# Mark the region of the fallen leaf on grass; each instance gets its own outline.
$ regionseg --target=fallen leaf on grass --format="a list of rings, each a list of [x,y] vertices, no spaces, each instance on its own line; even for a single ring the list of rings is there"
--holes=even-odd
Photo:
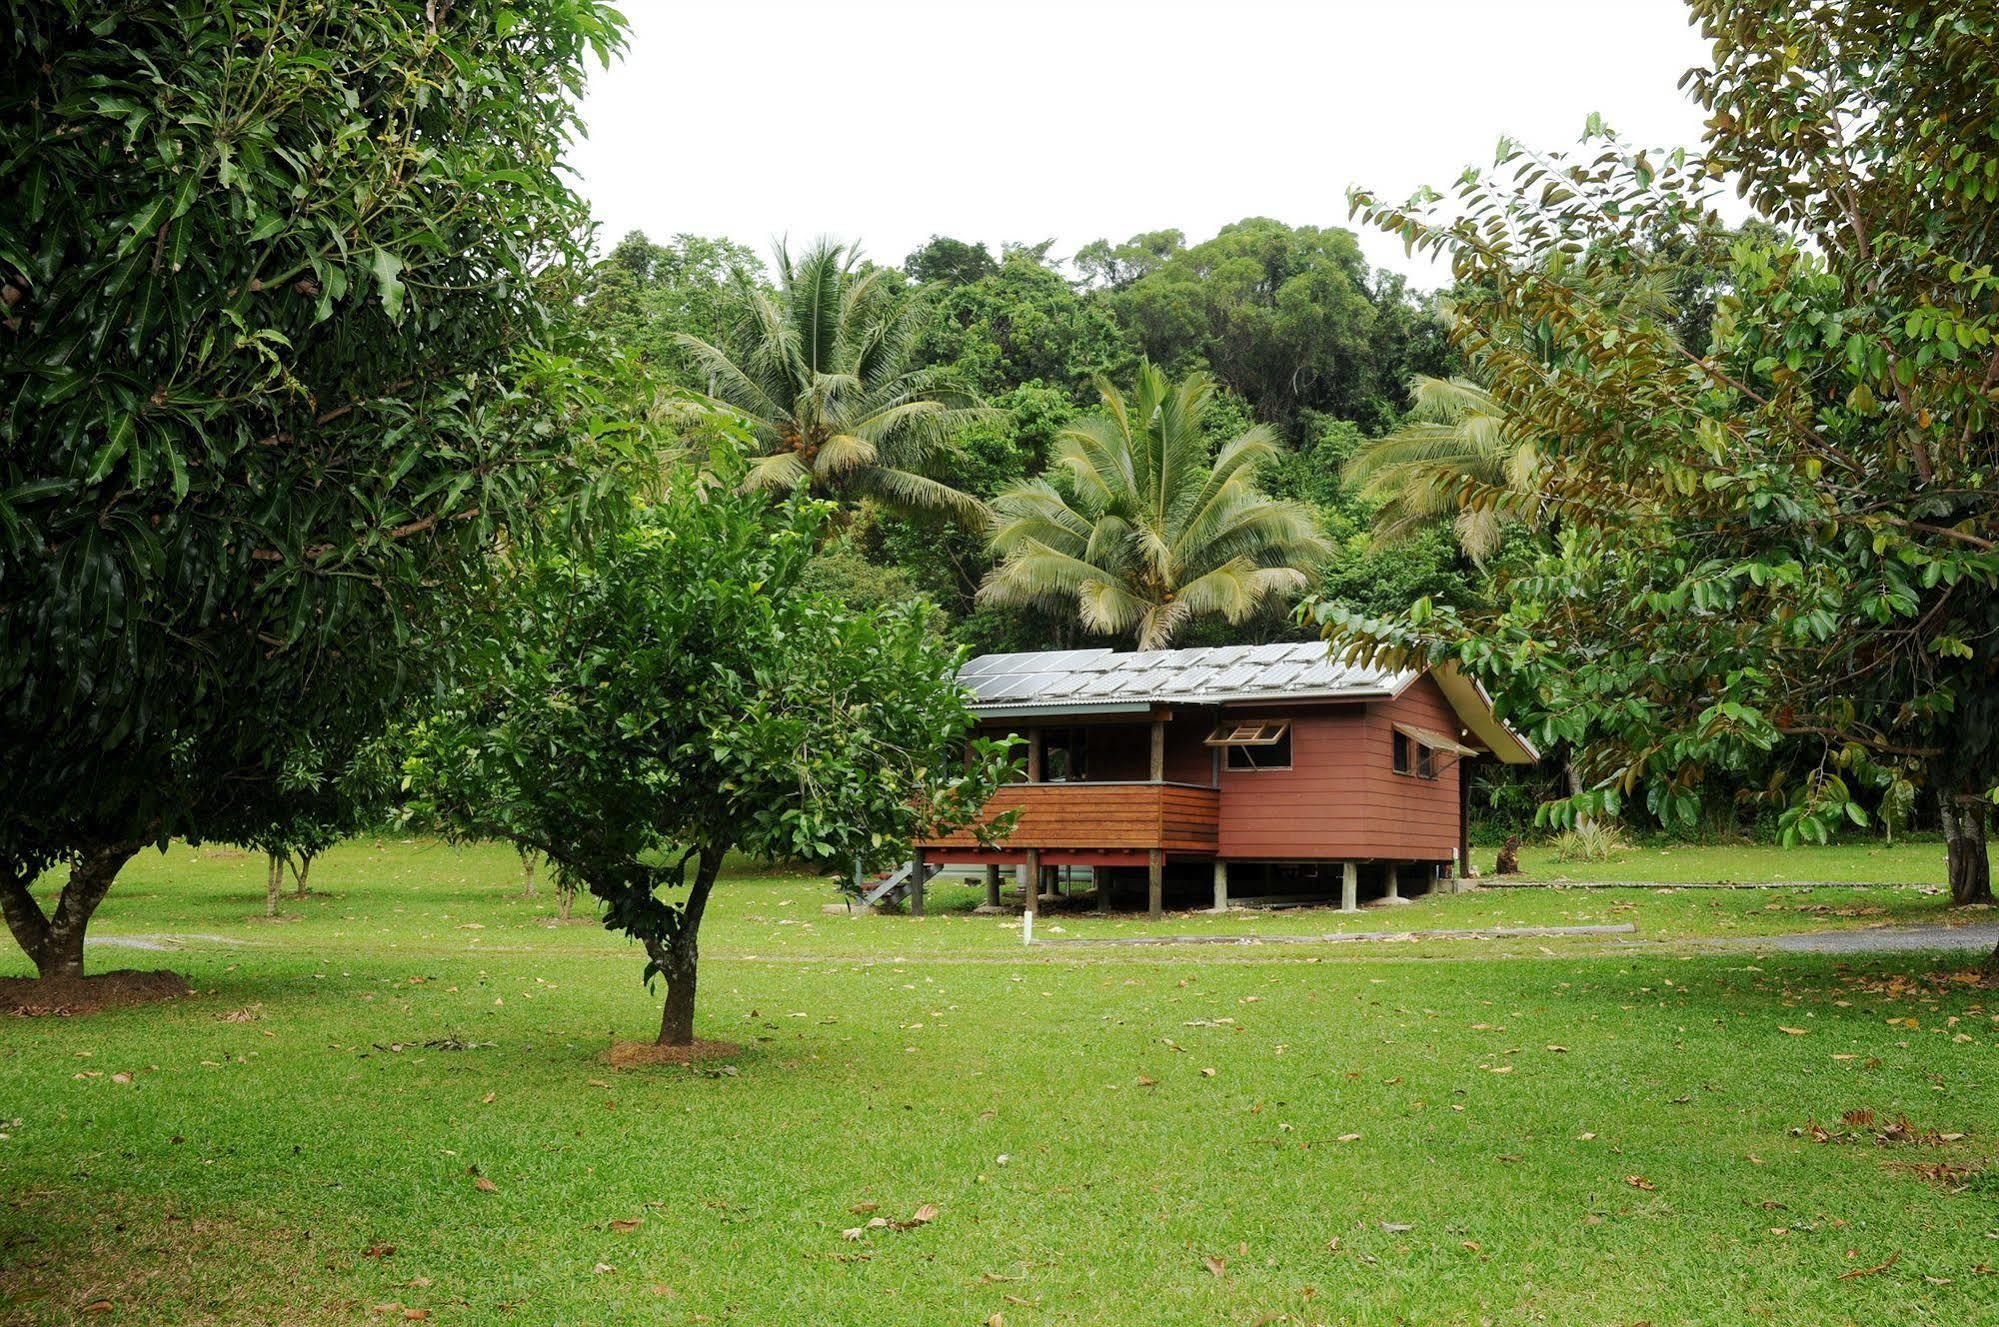
[[[1808,1035],[1808,1029],[1779,1025],[1778,1030],[1789,1035],[1798,1036]]]
[[[1004,1327],[1004,1318],[1002,1313],[996,1311],[989,1318],[984,1321],[983,1327]]]
[[[602,1262],[597,1262],[593,1268],[593,1274],[600,1275],[610,1273],[614,1271],[614,1267],[610,1264]]]
[[[1362,1136],[1360,1133],[1347,1133],[1339,1136],[1336,1141],[1343,1143],[1348,1143],[1359,1140]]]
[[[419,1308],[406,1308],[403,1312],[404,1319],[411,1321],[421,1321],[428,1320],[430,1316],[430,1310]]]
[[[1385,1233],[1392,1234],[1408,1233],[1415,1228],[1413,1224],[1393,1223],[1384,1221],[1379,1223],[1380,1227]]]
[[[911,1227],[929,1223],[937,1218],[940,1214],[940,1210],[935,1204],[925,1203],[914,1212],[908,1222],[904,1223],[905,1227]]]
[[[379,1243],[367,1247],[364,1251],[364,1257],[381,1259],[395,1254],[397,1245],[385,1243]]]
[[[1625,1182],[1632,1187],[1645,1191],[1655,1191],[1657,1187],[1655,1183],[1641,1175],[1630,1175],[1625,1177]]]
[[[477,1175],[474,1179],[475,1188],[483,1192],[497,1192],[497,1185],[487,1177]]]
[[[643,1217],[635,1219],[613,1219],[608,1223],[611,1231],[622,1234],[630,1233],[640,1228],[644,1223]]]
[[[1836,1280],[1846,1280],[1869,1276],[1882,1272],[1890,1268],[1898,1262],[1901,1256],[1900,1250],[1889,1256],[1885,1261],[1869,1267],[1853,1269],[1838,1275]]]
[[[879,1204],[872,1201],[864,1201],[852,1205],[849,1209],[851,1213],[865,1215],[878,1211]]]
[[[1210,1274],[1218,1278],[1226,1276],[1226,1261],[1220,1257],[1209,1255],[1203,1258],[1203,1264]]]
[[[110,1300],[97,1300],[83,1306],[78,1312],[90,1314],[96,1314],[107,1313],[115,1311],[115,1306]]]
[[[1202,1076],[1206,1078],[1214,1078],[1218,1071],[1214,1068],[1208,1068],[1204,1068],[1200,1071]]]
[[[490,1092],[481,1097],[481,1104],[493,1104],[496,1099],[496,1092]]]

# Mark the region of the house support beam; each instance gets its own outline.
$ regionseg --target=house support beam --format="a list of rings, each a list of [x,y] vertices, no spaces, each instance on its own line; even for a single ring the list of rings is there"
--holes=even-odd
[[[1038,899],[1042,878],[1041,851],[1037,848],[1030,848],[1027,852],[1026,864],[1023,869],[1023,884],[1024,912],[1031,914],[1038,911]]]
[[[987,864],[984,869],[985,883],[985,905],[988,909],[997,910],[1000,906],[1001,878],[1000,867],[996,864]]]
[[[1039,783],[1043,781],[1044,769],[1044,746],[1042,730],[1038,727],[1029,728],[1026,774],[1028,783]]]
[[[1350,913],[1358,911],[1358,874],[1357,863],[1352,861],[1342,862],[1341,911]]]
[[[1151,725],[1150,766],[1150,781],[1156,784],[1165,782],[1166,724],[1162,719],[1154,719]]]
[[[1163,917],[1163,885],[1165,854],[1162,849],[1153,849],[1149,851],[1148,870],[1148,914],[1151,920],[1157,921]]]
[[[1226,912],[1229,908],[1228,864],[1225,860],[1217,858],[1213,867],[1214,878],[1213,883],[1214,895],[1213,910],[1218,913]]]
[[[908,892],[911,917],[920,918],[925,917],[925,886],[926,866],[924,858],[924,851],[920,846],[912,850],[911,870]]]
[[[1385,901],[1392,903],[1399,903],[1404,901],[1401,895],[1399,887],[1399,864],[1390,862],[1385,866]]]

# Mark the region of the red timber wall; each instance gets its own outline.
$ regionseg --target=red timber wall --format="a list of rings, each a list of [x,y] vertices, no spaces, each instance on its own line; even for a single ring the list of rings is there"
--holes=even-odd
[[[1329,860],[1450,861],[1457,851],[1459,826],[1458,758],[1446,752],[1436,752],[1434,780],[1393,771],[1393,726],[1397,721],[1454,738],[1461,732],[1457,717],[1437,685],[1426,675],[1392,701],[1312,707],[1230,708],[1229,718],[1289,718],[1292,722],[1293,766],[1288,770],[1250,771],[1224,770],[1221,779],[1219,855],[1228,859],[1283,861]]]

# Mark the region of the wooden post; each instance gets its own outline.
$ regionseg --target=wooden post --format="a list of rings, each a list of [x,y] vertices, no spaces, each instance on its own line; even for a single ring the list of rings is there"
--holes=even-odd
[[[922,848],[918,847],[912,850],[911,870],[909,884],[910,915],[915,918],[925,917],[925,881],[926,867]]]
[[[1456,877],[1462,880],[1470,871],[1469,818],[1471,791],[1470,761],[1461,755],[1457,761],[1459,776],[1459,826]]]
[[[1347,860],[1342,867],[1341,911],[1350,913],[1358,911],[1358,878],[1357,863]]]
[[[1402,902],[1399,890],[1399,868],[1397,863],[1388,863],[1386,869],[1385,898],[1391,902]]]
[[[1228,869],[1226,861],[1218,858],[1214,864],[1214,899],[1213,908],[1216,913],[1226,912],[1229,908],[1228,881]]]
[[[990,909],[998,909],[1000,905],[1000,867],[996,864],[987,864],[985,868],[985,906]]]
[[[1027,852],[1024,876],[1024,911],[1031,914],[1038,910],[1038,897],[1040,892],[1042,877],[1041,854],[1039,848],[1029,848]]]
[[[1165,781],[1166,725],[1163,720],[1154,719],[1151,726],[1150,781],[1156,784]]]
[[[1108,913],[1108,883],[1107,868],[1100,865],[1091,867],[1095,894],[1094,907],[1098,914]]]
[[[1038,783],[1043,781],[1044,767],[1044,750],[1043,733],[1039,727],[1030,728],[1028,735],[1027,778],[1028,783]]]
[[[1156,921],[1163,917],[1163,881],[1165,858],[1164,850],[1155,848],[1149,851],[1148,872],[1148,911],[1150,919]]]

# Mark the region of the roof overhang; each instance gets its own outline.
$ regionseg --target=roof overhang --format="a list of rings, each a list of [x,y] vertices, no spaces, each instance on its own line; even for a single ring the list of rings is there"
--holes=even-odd
[[[1496,758],[1506,764],[1533,764],[1539,761],[1540,753],[1533,744],[1496,717],[1490,696],[1476,680],[1465,675],[1452,663],[1445,663],[1433,668],[1432,675],[1467,731]]]

